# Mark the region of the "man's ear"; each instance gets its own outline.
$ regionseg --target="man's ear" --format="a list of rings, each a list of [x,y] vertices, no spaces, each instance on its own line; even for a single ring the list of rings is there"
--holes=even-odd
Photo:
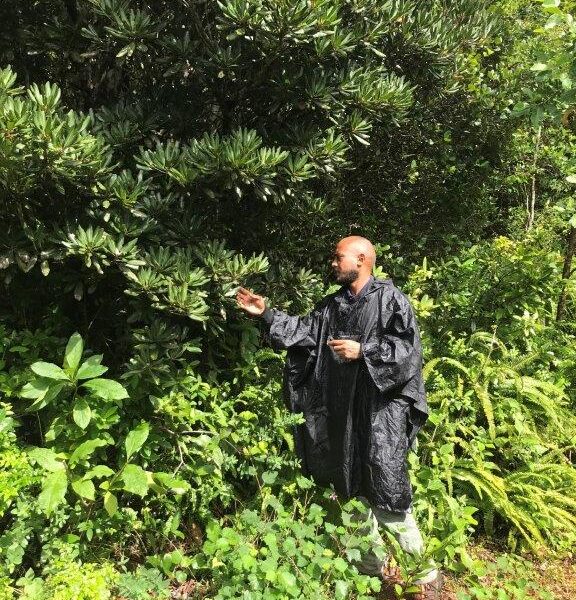
[[[365,262],[366,258],[365,254],[364,253],[360,253],[357,257],[357,262],[358,266],[359,266]]]

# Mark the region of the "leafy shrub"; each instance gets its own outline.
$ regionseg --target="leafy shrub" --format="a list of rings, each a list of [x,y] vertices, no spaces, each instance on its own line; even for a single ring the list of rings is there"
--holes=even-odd
[[[169,583],[157,569],[149,568],[140,566],[132,573],[123,573],[118,576],[116,583],[116,590],[121,596],[127,600],[146,600],[167,598],[170,596]]]
[[[242,598],[249,600],[276,598],[327,598],[367,600],[371,592],[380,590],[379,579],[359,574],[350,561],[359,560],[361,550],[366,551],[370,541],[362,532],[363,524],[355,515],[363,506],[355,501],[343,507],[341,525],[327,518],[327,510],[313,501],[312,482],[300,476],[294,482],[296,489],[291,490],[295,495],[292,504],[287,496],[280,498],[272,493],[269,485],[264,484],[260,506],[245,509],[224,523],[213,521],[207,526],[206,539],[199,554],[194,558],[194,566],[207,572],[210,577],[215,599]],[[272,483],[274,477],[264,479]]]
[[[425,369],[432,414],[420,440],[420,467],[416,474],[417,505],[428,515],[427,524],[433,529],[453,511],[448,508],[448,496],[478,509],[475,515],[488,535],[506,535],[511,547],[548,545],[564,551],[573,543],[576,469],[570,459],[575,437],[570,382],[574,366],[573,336],[556,323],[554,298],[559,294],[557,254],[539,244],[537,232],[524,240],[516,241],[501,237],[461,252],[459,257],[423,271],[419,278],[408,280],[412,290],[419,298],[431,293],[432,304],[422,320],[425,334],[434,331],[427,344],[429,356]],[[492,332],[482,331],[474,328],[493,325]],[[432,492],[423,486],[433,481]],[[436,498],[430,504],[425,497]]]
[[[29,572],[19,583],[22,587],[22,593],[20,597],[24,600],[109,600],[112,596],[112,588],[119,575],[111,564],[98,565],[90,563],[78,563],[65,554],[55,558],[43,573],[43,578],[35,577]]]
[[[458,600],[522,600],[528,598],[537,598],[541,600],[553,600],[554,596],[534,581],[533,565],[519,557],[502,554],[493,562],[485,562],[480,578],[471,578],[470,585],[467,592],[458,592],[456,596]]]
[[[16,443],[14,412],[7,403],[0,403],[0,519],[4,516],[20,493],[36,480],[35,474],[27,454],[20,449]]]

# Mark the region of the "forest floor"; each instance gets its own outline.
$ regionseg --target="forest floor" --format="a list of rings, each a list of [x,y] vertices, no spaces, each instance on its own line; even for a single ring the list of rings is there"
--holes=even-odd
[[[539,558],[523,559],[521,565],[513,568],[500,568],[502,557],[507,561],[509,556],[496,549],[490,549],[484,546],[474,546],[470,552],[473,557],[481,560],[487,565],[494,565],[494,572],[480,578],[481,590],[476,587],[477,593],[473,594],[464,578],[446,574],[442,600],[457,600],[459,591],[465,593],[475,599],[491,597],[482,594],[481,589],[500,590],[507,594],[501,597],[512,600],[522,598],[541,598],[536,590],[548,592],[556,600],[576,600],[576,557],[559,559],[549,558]],[[190,581],[173,589],[172,600],[186,600],[205,597],[207,591],[201,583]],[[525,595],[521,593],[520,578],[535,586],[533,590],[527,589]],[[393,591],[377,594],[378,600],[389,600],[395,597]]]
[[[500,589],[509,592],[506,598],[525,597],[513,595],[510,590],[518,584],[518,580],[521,578],[535,585],[535,589],[547,592],[556,600],[576,600],[576,557],[569,558],[533,557],[527,559],[523,566],[509,572],[499,572],[498,577],[491,573],[479,579],[486,589]],[[446,589],[441,600],[456,600],[456,593],[461,591],[469,593],[467,584],[462,580],[449,575],[446,579]],[[471,553],[475,558],[479,558],[487,564],[497,565],[500,556],[504,556],[496,550],[481,546],[476,546]],[[526,598],[540,598],[536,591],[527,591]]]

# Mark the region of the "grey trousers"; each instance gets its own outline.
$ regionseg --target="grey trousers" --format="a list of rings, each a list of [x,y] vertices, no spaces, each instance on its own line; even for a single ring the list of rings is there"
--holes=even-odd
[[[387,511],[371,506],[365,498],[361,497],[359,499],[368,509],[368,513],[364,535],[370,535],[375,545],[385,548],[387,545],[380,532],[380,528],[385,529],[393,534],[402,549],[406,552],[412,554],[421,554],[424,550],[424,543],[417,524],[412,512],[400,513]],[[379,559],[374,552],[367,552],[356,565],[360,572],[374,576],[379,576],[388,562],[387,558]],[[431,563],[429,572],[421,579],[414,583],[421,585],[435,580],[438,574],[436,567]],[[359,515],[359,519],[366,519],[365,515]]]

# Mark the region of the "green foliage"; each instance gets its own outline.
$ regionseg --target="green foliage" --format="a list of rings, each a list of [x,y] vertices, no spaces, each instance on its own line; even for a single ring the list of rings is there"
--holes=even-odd
[[[22,587],[22,593],[20,597],[26,600],[107,600],[112,598],[111,589],[119,575],[111,564],[98,565],[90,563],[79,564],[65,553],[60,557],[55,558],[49,568],[45,569],[44,578],[37,578],[29,571],[19,583]]]
[[[50,446],[32,448],[28,455],[47,472],[42,484],[42,490],[38,498],[38,508],[48,515],[64,502],[69,484],[78,497],[90,502],[102,502],[104,508],[111,517],[117,511],[118,503],[115,493],[122,490],[144,497],[148,492],[149,485],[155,480],[142,467],[129,462],[142,447],[149,433],[148,422],[143,422],[127,433],[124,441],[125,457],[116,471],[102,463],[106,447],[116,442],[110,431],[120,420],[119,411],[128,394],[123,386],[114,380],[97,377],[108,369],[101,366],[102,355],[91,356],[82,363],[83,340],[78,334],[74,334],[68,342],[62,368],[55,364],[41,361],[31,364],[31,370],[38,377],[22,388],[22,397],[33,400],[27,411],[38,411],[48,407],[52,414],[47,418],[44,438]],[[101,491],[96,498],[95,479],[101,479],[97,486]]]
[[[234,294],[241,284],[267,295],[271,306],[303,314],[325,293],[329,251],[338,237],[359,232],[376,241],[381,276],[388,272],[403,283],[418,313],[425,341],[427,382],[432,414],[412,461],[416,514],[428,539],[423,558],[395,553],[408,589],[431,558],[454,571],[482,572],[465,547],[475,531],[506,542],[510,548],[569,551],[575,540],[574,399],[574,285],[566,267],[565,237],[574,225],[573,37],[572,3],[465,0],[423,2],[366,0],[175,2],[140,3],[129,0],[81,0],[69,2],[8,3],[0,21],[0,269],[0,395],[0,586],[25,598],[167,597],[168,579],[198,578],[214,597],[364,598],[378,586],[350,565],[370,543],[356,533],[350,513],[319,497],[311,483],[299,476],[291,432],[301,417],[287,414],[281,404],[281,356],[262,349],[259,327],[236,312]],[[514,566],[515,585],[506,584],[495,595],[517,599],[535,592]],[[558,298],[565,293],[567,319],[555,322]],[[474,582],[468,598],[491,598]],[[112,570],[109,560],[131,568],[121,575]]]
[[[14,414],[9,405],[1,402],[0,407],[0,517],[4,516],[21,490],[29,486],[35,479],[35,475],[26,453],[22,452],[15,444],[16,440]]]
[[[158,570],[139,566],[134,573],[124,573],[119,576],[116,582],[116,588],[118,593],[124,598],[128,600],[149,600],[152,598],[169,598],[170,594],[168,581],[164,578]]]
[[[482,573],[482,579],[471,582],[468,592],[459,592],[456,596],[458,600],[519,600],[527,598],[538,598],[542,600],[551,600],[555,597],[534,581],[533,566],[518,557],[503,554],[493,563],[486,563]],[[482,580],[490,582],[490,588],[483,584]]]
[[[439,333],[432,344],[432,353],[440,346],[442,354],[428,360],[425,370],[433,413],[430,428],[424,438],[420,458],[422,465],[417,474],[417,490],[429,497],[426,487],[433,481],[440,497],[436,501],[442,508],[438,511],[428,497],[417,501],[428,514],[428,523],[434,527],[435,520],[450,513],[445,507],[444,495],[462,497],[464,502],[479,509],[476,516],[489,536],[504,528],[513,549],[519,541],[533,548],[546,544],[567,549],[573,542],[575,497],[573,493],[576,471],[569,457],[575,438],[568,375],[573,367],[572,336],[561,331],[555,324],[555,306],[549,300],[560,293],[554,279],[555,254],[530,239],[521,242],[499,237],[493,242],[474,247],[433,270],[418,292],[431,292],[440,280],[443,286],[423,327]],[[466,330],[489,324],[492,318],[493,333],[478,331],[470,335]],[[496,294],[495,285],[506,285]],[[515,279],[515,272],[522,272],[522,278]]]
[[[210,569],[216,593],[215,598],[244,598],[248,599],[281,598],[350,598],[367,600],[371,591],[377,591],[381,588],[378,579],[359,574],[349,561],[360,558],[360,549],[366,550],[369,541],[362,536],[362,521],[353,518],[353,512],[360,510],[360,503],[352,503],[344,507],[341,525],[328,522],[326,509],[315,503],[306,492],[314,485],[303,477],[297,477],[295,493],[304,495],[304,499],[294,498],[293,506],[274,495],[266,484],[272,483],[274,478],[265,476],[260,507],[256,509],[246,509],[239,513],[228,527],[215,521],[208,524],[202,552],[194,558],[195,568]]]

